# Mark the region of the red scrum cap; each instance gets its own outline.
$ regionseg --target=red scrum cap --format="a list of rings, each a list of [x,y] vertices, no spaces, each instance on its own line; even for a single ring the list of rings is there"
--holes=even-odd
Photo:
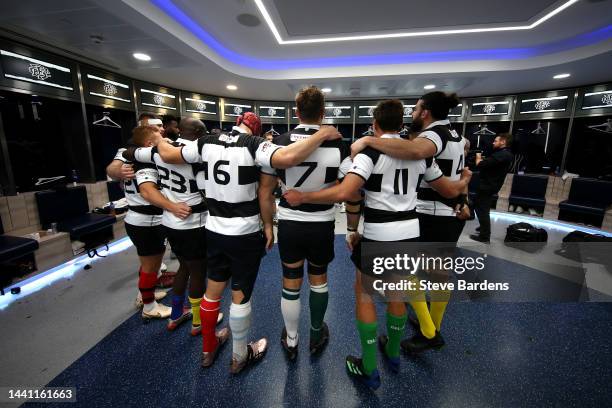
[[[238,126],[242,124],[246,125],[251,131],[252,131],[253,135],[260,136],[262,131],[262,126],[260,118],[256,114],[252,112],[246,112],[237,118],[236,125]]]

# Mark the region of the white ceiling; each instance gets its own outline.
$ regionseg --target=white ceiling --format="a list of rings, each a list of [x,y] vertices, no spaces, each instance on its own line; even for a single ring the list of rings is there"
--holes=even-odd
[[[431,9],[435,2],[421,1],[379,0],[349,0],[341,1],[313,0],[301,2],[281,0],[265,1],[265,4],[275,7],[286,32],[292,37],[299,36],[315,36],[323,34],[346,34],[358,32],[376,32],[390,30],[418,29],[445,26],[444,27],[514,22],[513,23],[525,22],[554,4],[558,0],[517,0],[492,3],[490,0],[471,0],[468,5],[464,2],[458,1],[444,2],[444,9],[437,12]]]
[[[612,24],[612,1],[580,1],[533,30],[431,37],[405,38],[334,43],[281,45],[276,42],[253,0],[174,0],[173,4],[188,15],[200,27],[219,41],[221,52],[203,41],[150,1],[140,0],[57,0],[52,2],[37,0],[22,0],[18,2],[0,2],[0,27],[33,39],[33,44],[43,46],[42,41],[107,65],[125,75],[173,87],[218,95],[265,100],[290,100],[301,85],[310,84],[332,87],[331,98],[363,98],[420,95],[426,83],[435,83],[439,89],[458,92],[462,96],[502,94],[568,87],[612,80],[612,36],[602,40],[569,44],[567,40]],[[314,34],[369,33],[390,27],[395,29],[434,28],[524,21],[563,2],[548,0],[487,0],[473,0],[469,3],[450,0],[434,2],[339,0],[296,2],[265,0],[265,4],[287,38]],[[429,59],[418,63],[399,59],[395,62],[388,55],[509,48],[532,48],[532,54],[511,59],[484,58],[476,60],[463,56],[454,61]],[[358,60],[346,66],[324,66],[329,59],[363,57],[372,56],[364,65]],[[237,22],[236,17],[245,13],[258,16],[262,23],[255,27],[246,27]],[[147,52],[153,59],[148,63],[138,62],[130,56],[135,51]],[[551,75],[568,71],[573,77],[563,81],[554,81]],[[89,35],[103,36],[103,44],[93,44]],[[224,87],[230,82],[240,88],[234,94]],[[433,2],[436,6],[433,12],[427,9]]]

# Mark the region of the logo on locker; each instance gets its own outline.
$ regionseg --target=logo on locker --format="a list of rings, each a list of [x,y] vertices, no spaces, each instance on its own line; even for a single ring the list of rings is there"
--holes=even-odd
[[[160,95],[154,95],[153,99],[156,105],[162,105],[164,101],[164,98]]]
[[[602,100],[601,100],[604,105],[612,105],[612,94],[605,94],[602,96]]]
[[[234,106],[234,109],[233,110],[236,115],[240,115],[241,114],[243,110],[242,111],[242,107],[238,106]]]
[[[113,95],[117,94],[117,87],[111,83],[105,82],[103,87],[104,91],[107,95],[113,96]]]
[[[333,115],[337,117],[341,115],[342,111],[342,109],[340,108],[334,108],[333,111]]]
[[[374,108],[375,107],[370,107],[368,110],[368,116],[373,116]]]
[[[488,114],[494,113],[496,109],[495,105],[491,104],[487,104],[483,109],[484,112]]]
[[[268,114],[271,118],[272,117],[276,116],[276,109],[272,108],[269,108],[268,110]]]
[[[206,106],[205,102],[201,101],[198,101],[196,104],[196,109],[199,111],[204,111],[206,110]]]
[[[45,80],[51,77],[51,74],[48,68],[43,66],[39,64],[31,63],[29,66],[29,71],[31,75],[39,80]]]
[[[550,107],[551,105],[550,101],[544,100],[545,101],[540,101],[536,102],[535,107],[536,110],[544,110]]]
[[[405,106],[404,109],[404,117],[409,116],[411,115],[413,111],[413,107],[411,106]]]

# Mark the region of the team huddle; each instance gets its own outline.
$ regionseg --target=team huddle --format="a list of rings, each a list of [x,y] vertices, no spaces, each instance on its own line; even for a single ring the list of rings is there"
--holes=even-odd
[[[400,370],[400,349],[413,353],[442,346],[441,322],[450,294],[436,294],[428,307],[424,292],[408,300],[418,319],[410,322],[418,329],[412,338],[402,340],[408,318],[405,300],[386,297],[387,334],[378,336],[375,304],[370,289],[374,275],[362,265],[362,242],[457,242],[470,211],[464,206],[471,173],[464,166],[465,140],[449,127],[448,112],[458,104],[457,96],[436,92],[422,96],[412,113],[413,140],[402,139],[398,133],[403,124],[403,105],[398,99],[380,102],[373,113],[374,137],[363,137],[348,147],[334,126],[321,126],[325,111],[324,95],[316,87],[306,87],[295,98],[300,125],[270,142],[261,137],[261,120],[251,111],[241,115],[230,132],[209,136],[205,125],[195,118],[184,118],[179,125],[180,137],[170,142],[160,131],[161,121],[153,116],[141,118],[128,147],[120,150],[107,170],[111,177],[123,179],[129,210],[125,219],[126,231],[136,247],[140,262],[138,287],[143,301],[142,319],[167,319],[169,331],[191,319],[191,335],[202,335],[201,366],[212,366],[221,348],[231,337],[232,349],[230,372],[236,374],[264,357],[269,344],[266,338],[248,342],[251,321],[251,300],[261,260],[274,243],[273,217],[278,216],[278,242],[282,271],[281,311],[285,325],[279,339],[289,361],[296,360],[302,334],[298,333],[301,306],[300,293],[305,270],[308,274],[310,323],[309,350],[312,355],[320,354],[330,340],[330,331],[324,320],[329,298],[327,279],[328,266],[334,258],[336,203],[346,204],[347,229],[346,239],[356,271],[355,292],[357,326],[362,348],[361,357],[346,356],[347,374],[376,390],[381,382],[376,362],[377,347],[392,369]],[[173,282],[171,308],[156,302],[155,287],[167,240],[180,265]],[[232,287],[228,327],[218,329],[221,299],[228,283]],[[274,192],[280,182],[283,193],[277,210]],[[357,231],[363,215],[363,233]]]

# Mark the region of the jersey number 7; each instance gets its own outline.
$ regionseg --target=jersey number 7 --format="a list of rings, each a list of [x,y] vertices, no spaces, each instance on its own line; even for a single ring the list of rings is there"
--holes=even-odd
[[[307,167],[306,171],[305,171],[295,184],[294,187],[300,187],[314,170],[315,170],[317,166],[317,162],[302,162],[302,163],[296,166],[297,167]]]

